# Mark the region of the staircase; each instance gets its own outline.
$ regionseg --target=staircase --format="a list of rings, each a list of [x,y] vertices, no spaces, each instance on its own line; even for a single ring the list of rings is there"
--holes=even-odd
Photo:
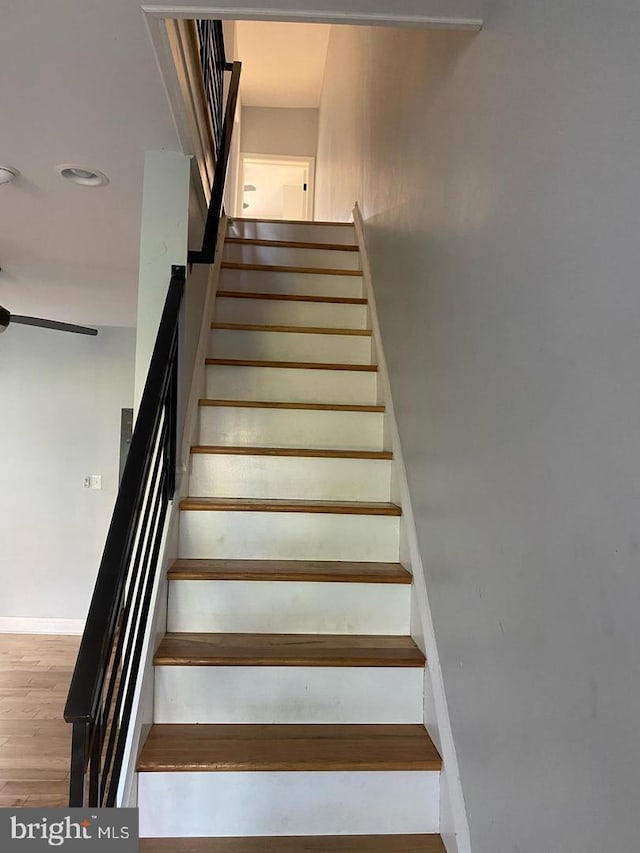
[[[192,447],[189,497],[181,503],[180,557],[170,570],[167,632],[155,654],[155,721],[138,760],[140,828],[144,850],[234,853],[440,853],[445,850],[438,833],[441,760],[423,725],[424,655],[410,636],[411,576],[399,562],[401,508],[390,501],[393,455],[385,448],[384,416],[359,256],[353,225],[238,221],[230,222],[206,368],[206,398],[200,401],[199,445]]]

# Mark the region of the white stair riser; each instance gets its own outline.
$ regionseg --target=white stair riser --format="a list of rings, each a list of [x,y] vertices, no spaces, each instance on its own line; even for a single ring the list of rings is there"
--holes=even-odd
[[[223,358],[237,358],[263,360],[276,360],[330,363],[370,364],[372,351],[371,338],[367,336],[337,335],[302,333],[214,329],[211,333],[208,351],[210,357]]]
[[[175,632],[352,634],[408,635],[410,625],[410,585],[326,582],[224,581],[172,580],[169,586],[168,621],[167,631]]]
[[[358,252],[303,248],[260,246],[248,244],[235,244],[225,243],[222,260],[236,263],[291,266],[328,269],[353,270],[360,268],[360,258]]]
[[[421,833],[436,833],[439,827],[439,773],[434,771],[250,772],[163,772],[139,774],[139,796],[140,836],[145,837],[174,837]]]
[[[360,276],[289,272],[261,270],[226,269],[222,268],[219,289],[232,291],[325,296],[347,298],[363,298],[363,280]]]
[[[181,724],[270,724],[418,724],[422,722],[424,669],[420,668],[315,667],[173,666],[155,667],[154,723]]]
[[[367,324],[367,309],[365,305],[281,300],[269,300],[226,297],[217,297],[215,305],[215,318],[216,322],[257,324],[266,325],[285,325],[364,329]]]
[[[377,373],[361,371],[318,370],[301,368],[279,368],[220,365],[209,365],[206,370],[206,395],[211,399],[251,400],[371,405],[376,404],[377,392]]]
[[[368,561],[394,562],[399,560],[399,516],[342,515],[326,513],[252,512],[242,511],[182,511],[180,523],[180,558],[325,560]]]
[[[320,225],[308,223],[263,222],[234,220],[229,223],[227,235],[231,237],[237,237],[253,239],[342,244],[353,245],[358,244],[354,226],[337,225]]]
[[[357,501],[389,501],[391,485],[391,460],[267,456],[249,456],[234,454],[192,454],[189,493],[195,497],[225,497]]]
[[[203,406],[200,410],[200,427],[199,440],[200,444],[248,446],[379,450],[383,449],[383,428],[384,414],[376,412],[351,412],[312,410]]]

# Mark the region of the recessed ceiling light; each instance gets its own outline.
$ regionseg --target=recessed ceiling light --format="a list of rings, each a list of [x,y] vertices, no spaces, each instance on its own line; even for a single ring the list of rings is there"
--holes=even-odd
[[[67,164],[57,166],[57,170],[61,176],[70,182],[85,186],[103,186],[109,183],[108,177],[103,173],[98,170],[89,168],[76,166]]]
[[[12,167],[4,166],[0,166],[0,184],[11,183],[19,174],[18,170]]]

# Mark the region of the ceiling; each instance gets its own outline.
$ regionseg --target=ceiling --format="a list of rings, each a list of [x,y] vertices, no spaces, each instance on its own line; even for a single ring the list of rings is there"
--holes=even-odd
[[[242,106],[299,108],[318,108],[320,101],[320,96],[327,53],[330,25],[247,21],[237,21],[236,26],[236,56],[243,62],[241,88]]]
[[[21,175],[13,184],[0,186],[0,303],[13,313],[41,316],[82,324],[135,325],[144,152],[148,150],[182,150],[141,7],[131,0],[56,0],[55,4],[28,0],[4,0],[0,30],[0,164],[17,168]],[[243,60],[243,103],[264,106],[318,106],[328,38],[329,25],[238,22],[238,50]],[[111,179],[107,187],[89,188],[66,183],[55,171],[59,163],[98,168]]]
[[[178,138],[141,9],[129,0],[57,0],[54,4],[32,0],[4,0],[0,28],[0,165],[15,166],[22,174],[13,184],[0,187],[0,303],[16,314],[30,314],[73,322],[108,325],[135,325],[139,243],[144,151],[150,149],[179,150]],[[89,188],[67,183],[55,172],[55,165],[65,163],[95,167],[110,176],[107,187]]]
[[[86,324],[135,325],[144,152],[148,150],[182,150],[145,19],[141,0],[3,0],[0,24],[0,164],[20,169],[21,176],[11,185],[0,186],[0,303],[16,314],[29,314]],[[247,106],[318,107],[330,26],[322,24],[239,21],[237,54],[243,61],[243,103]],[[111,178],[107,187],[89,188],[66,183],[54,170],[59,163],[98,168]],[[349,9],[329,14],[338,23],[355,14],[359,23],[387,21],[391,13],[379,16],[379,0],[351,0]],[[259,10],[265,0],[259,0],[248,11],[239,0],[230,0],[228,11],[237,6],[246,18],[257,14],[300,17],[295,0],[285,0],[282,11]],[[402,8],[416,20],[423,15],[424,0],[406,0]],[[186,17],[194,10],[188,0],[172,0]],[[474,4],[479,0],[446,0],[446,4]],[[154,0],[147,0],[147,9],[166,10]]]

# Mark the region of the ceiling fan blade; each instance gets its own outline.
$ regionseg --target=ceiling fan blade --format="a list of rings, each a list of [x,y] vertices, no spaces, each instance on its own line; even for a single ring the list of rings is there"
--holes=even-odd
[[[10,323],[15,323],[74,333],[94,336],[98,334],[97,329],[40,318],[21,315],[10,314]]]

